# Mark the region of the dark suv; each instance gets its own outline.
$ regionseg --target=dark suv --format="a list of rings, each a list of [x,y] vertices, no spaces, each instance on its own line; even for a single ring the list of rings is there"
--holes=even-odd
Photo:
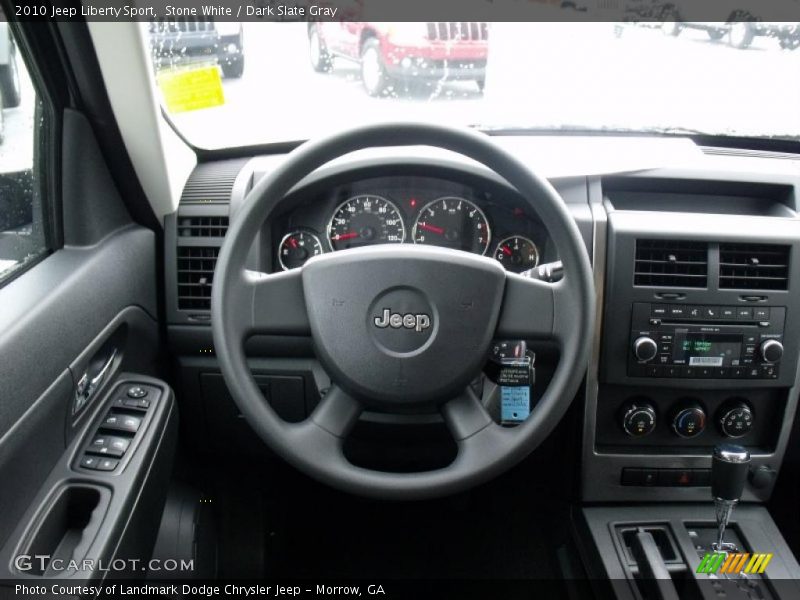
[[[205,62],[214,59],[221,68],[224,78],[240,78],[244,70],[243,33],[241,23],[219,22],[193,18],[177,20],[160,20],[151,22],[149,26],[151,55],[156,69]]]

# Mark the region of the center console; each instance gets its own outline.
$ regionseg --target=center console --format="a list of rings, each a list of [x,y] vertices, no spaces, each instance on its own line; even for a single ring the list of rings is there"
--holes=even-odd
[[[593,189],[595,283],[600,301],[597,330],[587,378],[584,420],[581,492],[584,505],[573,514],[573,526],[590,579],[609,587],[602,596],[620,599],[737,598],[783,599],[797,597],[800,591],[796,578],[800,568],[766,508],[758,504],[770,498],[783,459],[797,406],[800,317],[800,241],[793,187],[726,186],[729,197],[714,196],[715,182],[646,179],[633,176],[604,182]],[[753,194],[745,202],[738,195]]]
[[[603,302],[598,336],[588,379],[584,431],[582,494],[584,501],[708,501],[712,448],[718,444],[734,441],[747,449],[753,458],[742,500],[768,500],[779,471],[798,397],[798,336],[789,333],[800,329],[800,242],[794,211],[776,212],[775,217],[702,212],[705,195],[679,202],[682,212],[671,212],[662,200],[657,211],[647,206],[652,192],[629,190],[639,184],[627,182],[625,192],[616,193],[613,184],[603,188],[603,200],[594,210],[596,218],[594,269]]]

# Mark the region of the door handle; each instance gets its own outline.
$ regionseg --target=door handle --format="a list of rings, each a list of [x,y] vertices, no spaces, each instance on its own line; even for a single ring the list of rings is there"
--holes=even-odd
[[[109,373],[118,353],[115,347],[108,357],[103,363],[96,373],[90,373],[91,367],[81,377],[76,387],[75,398],[72,412],[73,416],[86,406],[97,390],[101,387]]]

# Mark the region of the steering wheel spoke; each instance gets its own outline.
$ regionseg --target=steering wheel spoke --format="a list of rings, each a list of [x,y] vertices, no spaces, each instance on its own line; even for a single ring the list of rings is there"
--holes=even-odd
[[[447,426],[455,441],[461,442],[490,426],[495,424],[471,388],[466,388],[462,394],[446,403],[442,407],[441,412]]]
[[[310,416],[310,420],[317,426],[323,429],[335,437],[345,438],[357,421],[363,410],[363,407],[360,402],[345,392],[340,387],[333,385]]]
[[[571,304],[568,292],[563,280],[557,283],[549,283],[508,273],[506,277],[506,282],[502,308],[498,321],[496,335],[497,339],[560,340],[565,333],[563,318],[567,313],[565,309]]]
[[[310,329],[303,292],[301,269],[294,269],[272,274],[248,270],[242,273],[240,289],[236,292],[240,306],[237,318],[240,322],[241,333],[245,336],[257,334],[310,336]]]

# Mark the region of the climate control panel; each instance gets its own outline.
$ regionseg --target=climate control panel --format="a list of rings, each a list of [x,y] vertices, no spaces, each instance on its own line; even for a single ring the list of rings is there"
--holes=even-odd
[[[740,438],[746,436],[753,430],[755,418],[754,412],[747,402],[737,397],[725,402],[718,407],[713,419],[721,435],[726,438]],[[696,399],[681,399],[669,410],[670,416],[668,425],[674,435],[686,439],[695,438],[703,434],[708,424],[708,417],[705,407]],[[622,430],[631,438],[640,438],[648,435],[655,430],[659,420],[655,406],[645,397],[637,397],[623,404],[620,410]]]
[[[787,399],[787,392],[784,388],[710,389],[699,390],[690,386],[676,388],[667,386],[642,388],[620,385],[604,384],[599,391],[595,426],[597,446],[613,453],[626,451],[662,454],[676,452],[683,448],[690,452],[704,451],[720,443],[735,441],[739,445],[766,451],[776,445]]]

